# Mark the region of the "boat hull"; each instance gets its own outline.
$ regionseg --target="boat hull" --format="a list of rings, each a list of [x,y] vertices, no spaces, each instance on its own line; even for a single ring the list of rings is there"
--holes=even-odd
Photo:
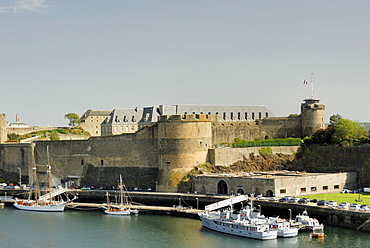
[[[131,211],[129,210],[118,210],[114,211],[110,210],[105,210],[105,212],[104,210],[105,214],[112,215],[127,215],[125,216],[131,215]]]
[[[61,203],[46,205],[36,205],[38,204],[32,205],[23,205],[16,203],[14,203],[14,207],[15,207],[20,210],[30,211],[49,212],[63,212],[65,208],[66,203]]]
[[[217,224],[214,220],[205,218],[206,217],[200,216],[202,222],[202,226],[211,230],[220,232],[233,235],[250,238],[254,239],[265,240],[276,239],[277,237],[277,232],[274,230],[256,231],[252,231],[239,228],[235,228],[235,225],[224,223],[223,225]]]

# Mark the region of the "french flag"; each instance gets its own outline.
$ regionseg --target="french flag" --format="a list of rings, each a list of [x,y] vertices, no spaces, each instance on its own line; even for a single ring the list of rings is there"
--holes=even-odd
[[[304,79],[303,84],[307,85],[305,84],[308,84],[308,82],[309,81],[305,80]]]

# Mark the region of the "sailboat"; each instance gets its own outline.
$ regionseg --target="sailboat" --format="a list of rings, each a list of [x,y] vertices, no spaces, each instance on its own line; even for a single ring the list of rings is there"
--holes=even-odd
[[[122,177],[120,174],[120,182],[119,186],[120,190],[120,205],[115,205],[111,204],[109,197],[109,193],[108,192],[106,193],[107,199],[107,206],[106,206],[104,211],[106,214],[113,215],[126,215],[137,214],[138,212],[138,210],[136,209],[132,209],[128,207],[128,203],[127,201],[125,205],[125,196],[124,185],[122,181]]]
[[[40,192],[37,183],[37,168],[35,160],[35,156],[34,152],[35,146],[32,142],[31,148],[32,146],[32,154],[33,176],[33,186],[34,184],[33,191],[34,199],[30,199],[30,197],[27,199],[16,199],[16,202],[14,204],[15,207],[20,210],[34,211],[47,212],[63,212],[67,203],[72,200],[64,201],[61,197],[59,201],[55,200],[55,197],[64,193],[69,189],[61,188],[56,190],[52,190],[51,181],[51,171],[49,151],[47,146],[48,163],[47,167],[48,187],[48,193],[40,196]],[[31,196],[31,191],[29,195]]]

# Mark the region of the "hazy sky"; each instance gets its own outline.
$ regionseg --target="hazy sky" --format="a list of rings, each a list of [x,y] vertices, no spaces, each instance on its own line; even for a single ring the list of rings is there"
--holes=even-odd
[[[64,119],[64,115],[71,112],[81,115],[88,109],[99,110],[112,110],[116,108],[132,108],[164,104],[265,105],[277,116],[287,116],[293,113],[299,113],[301,101],[310,96],[311,86],[302,84],[314,73],[314,94],[326,105],[325,116],[327,122],[332,114],[339,114],[348,119],[361,122],[370,121],[370,83],[370,0],[330,0],[180,0],[98,0],[18,0],[0,0],[0,113],[6,113],[9,122],[14,122],[16,113],[21,115],[21,121],[31,126],[67,126],[68,120]]]

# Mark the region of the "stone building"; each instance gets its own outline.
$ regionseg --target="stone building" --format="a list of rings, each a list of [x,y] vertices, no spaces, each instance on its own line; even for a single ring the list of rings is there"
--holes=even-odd
[[[271,111],[264,106],[257,106],[239,105],[235,106],[229,105],[184,105],[158,105],[144,108],[142,118],[139,123],[139,128],[152,125],[157,122],[159,116],[164,115],[175,115],[198,114],[215,115],[217,116],[217,120],[226,122],[245,121],[253,121],[269,117],[273,117],[274,115]]]
[[[352,188],[356,187],[356,172],[326,173],[302,173],[294,171],[277,171],[275,172],[247,173],[217,174],[192,176],[192,184],[193,190],[200,193],[221,194],[261,194],[265,196],[303,196],[309,194],[317,194],[333,192],[338,192],[345,188]]]
[[[78,126],[82,128],[86,131],[90,133],[90,135],[94,137],[97,136],[101,136],[101,124],[107,117],[111,112],[112,111],[99,111],[88,109],[80,118],[80,122]]]
[[[128,133],[135,133],[138,129],[138,123],[142,116],[143,110],[137,108],[133,109],[114,109],[106,118],[101,124],[101,136],[118,135]]]

